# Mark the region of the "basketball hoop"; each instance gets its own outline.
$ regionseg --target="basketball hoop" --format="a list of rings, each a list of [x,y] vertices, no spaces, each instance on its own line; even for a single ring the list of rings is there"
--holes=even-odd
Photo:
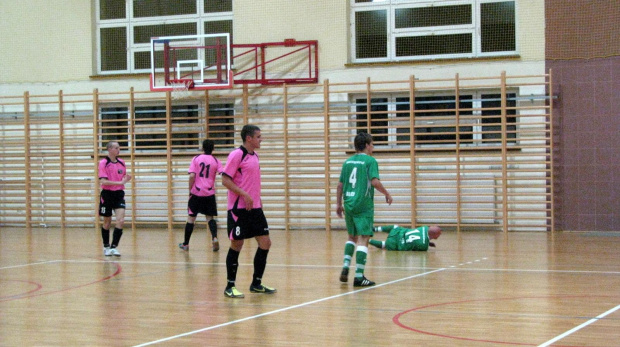
[[[193,82],[189,81],[181,81],[179,82],[175,82],[170,84],[170,87],[172,87],[171,94],[172,99],[176,100],[185,99],[189,98],[191,95],[190,88]]]

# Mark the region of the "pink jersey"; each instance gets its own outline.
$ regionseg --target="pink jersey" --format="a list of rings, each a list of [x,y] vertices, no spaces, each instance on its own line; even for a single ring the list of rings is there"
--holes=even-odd
[[[126,174],[125,162],[121,159],[117,157],[115,162],[114,162],[107,156],[99,162],[98,171],[99,178],[105,178],[111,181],[121,181]],[[102,189],[113,191],[120,190],[124,190],[124,185],[101,185]]]
[[[226,165],[222,173],[232,178],[233,182],[252,197],[253,201],[253,208],[262,208],[261,195],[261,175],[258,155],[255,151],[252,155],[242,146],[230,153],[228,157]],[[230,190],[228,192],[228,202],[227,206],[229,211],[234,208],[242,209],[246,209],[244,199]]]
[[[210,196],[216,194],[215,181],[216,177],[222,170],[222,165],[219,160],[211,155],[201,154],[194,157],[189,167],[188,173],[195,173],[195,178],[194,185],[190,188],[190,193],[197,196]]]

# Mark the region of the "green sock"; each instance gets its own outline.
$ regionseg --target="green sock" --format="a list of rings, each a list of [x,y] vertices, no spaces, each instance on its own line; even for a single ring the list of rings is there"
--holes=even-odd
[[[343,268],[349,268],[351,261],[353,255],[355,251],[355,243],[349,241],[345,244],[344,253]]]
[[[361,278],[364,276],[365,264],[366,264],[368,248],[363,246],[359,246],[357,247],[356,256],[356,263],[355,278]]]

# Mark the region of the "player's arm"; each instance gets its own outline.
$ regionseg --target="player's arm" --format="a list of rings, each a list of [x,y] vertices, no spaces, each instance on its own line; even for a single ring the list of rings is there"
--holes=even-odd
[[[251,210],[253,207],[253,200],[251,196],[237,185],[233,182],[232,178],[225,173],[222,173],[222,182],[225,187],[239,196],[243,197],[246,206],[246,210]]]
[[[121,181],[112,181],[107,178],[108,177],[99,178],[99,181],[101,185],[123,185],[127,183],[127,182],[131,180],[131,176],[129,175],[125,175],[122,179]]]
[[[191,189],[192,189],[195,183],[196,178],[196,174],[197,173],[191,172],[189,174],[189,190],[191,194]]]
[[[341,182],[339,182],[337,188],[337,213],[338,217],[342,218],[343,216],[343,207],[342,203],[343,187],[343,183]]]
[[[386,202],[387,202],[390,206],[393,200],[390,194],[385,188],[382,184],[382,182],[377,178],[373,178],[371,181],[372,186],[378,191],[385,195]]]

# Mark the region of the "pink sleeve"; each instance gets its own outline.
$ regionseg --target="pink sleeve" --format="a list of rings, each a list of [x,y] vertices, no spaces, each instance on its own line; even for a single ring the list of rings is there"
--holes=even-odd
[[[188,173],[193,173],[197,174],[198,173],[198,169],[196,163],[198,161],[194,160],[197,158],[195,157],[194,157],[191,162],[188,171]]]
[[[229,154],[226,165],[221,172],[233,178],[239,166],[240,162],[240,158],[241,150],[235,150]]]
[[[104,159],[102,159],[99,163],[98,170],[98,174],[99,178],[108,178],[108,176],[105,169],[106,160]]]

